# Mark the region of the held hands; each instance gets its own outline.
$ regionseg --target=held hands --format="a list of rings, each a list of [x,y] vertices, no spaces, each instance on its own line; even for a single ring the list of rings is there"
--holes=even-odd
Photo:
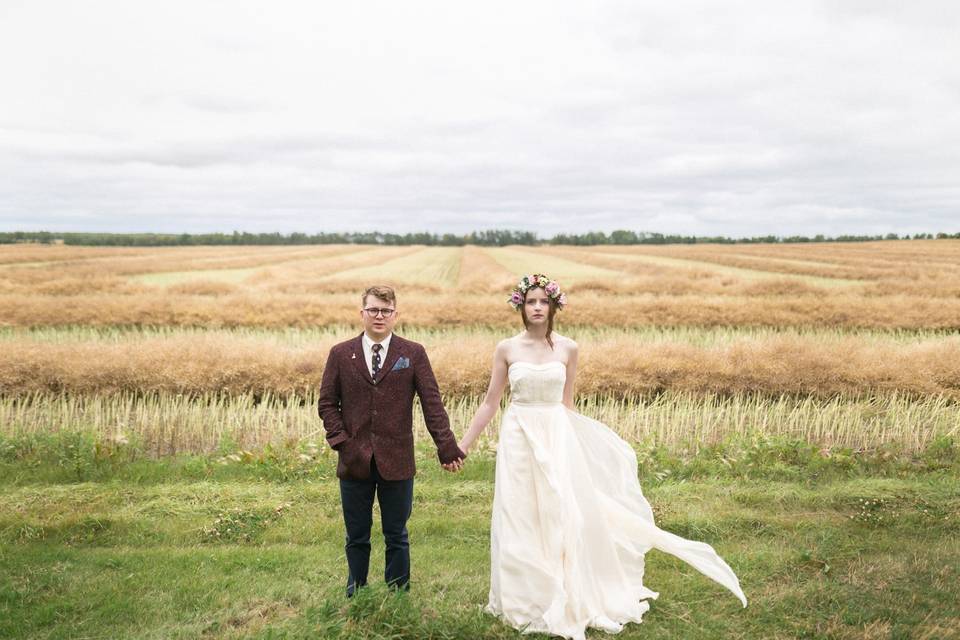
[[[455,473],[461,470],[463,466],[464,462],[463,458],[458,458],[450,463],[445,464],[441,463],[444,470]]]
[[[464,462],[464,457],[460,457],[447,464],[440,463],[444,470],[455,473],[463,469]],[[458,447],[461,453],[465,456],[467,452],[463,447]]]

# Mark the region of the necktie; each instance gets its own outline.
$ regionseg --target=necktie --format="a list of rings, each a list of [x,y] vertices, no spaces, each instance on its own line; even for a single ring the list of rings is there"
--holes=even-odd
[[[380,369],[381,365],[381,359],[380,352],[382,348],[382,344],[376,343],[372,345],[373,354],[372,359],[372,375],[375,379]]]

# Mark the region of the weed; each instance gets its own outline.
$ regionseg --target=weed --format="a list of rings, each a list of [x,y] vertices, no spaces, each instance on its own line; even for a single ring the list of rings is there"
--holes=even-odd
[[[271,510],[258,509],[248,510],[237,508],[219,511],[211,525],[202,529],[201,534],[201,541],[207,543],[243,543],[247,544],[256,542],[268,526],[281,518],[285,510],[292,505],[288,502],[279,505]]]

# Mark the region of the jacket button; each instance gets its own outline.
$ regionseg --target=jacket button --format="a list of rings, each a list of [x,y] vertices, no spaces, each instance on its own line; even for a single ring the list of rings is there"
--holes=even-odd
[[[375,410],[373,410],[372,413],[372,415],[377,415],[377,411]]]

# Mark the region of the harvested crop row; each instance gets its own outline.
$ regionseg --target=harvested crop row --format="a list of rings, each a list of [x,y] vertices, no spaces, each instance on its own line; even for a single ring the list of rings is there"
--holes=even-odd
[[[610,297],[621,290],[616,282],[599,281],[570,286],[571,302],[559,321],[568,325],[602,327],[683,326],[795,327],[960,330],[960,298],[937,298],[916,295],[866,296],[808,290],[796,295],[784,283],[757,284],[756,295],[711,295],[691,291],[678,295],[638,294]],[[198,295],[145,293],[129,295],[101,294],[45,295],[0,294],[0,326],[25,327],[88,325],[183,326],[216,328],[223,327],[310,327],[342,324],[356,317],[359,293],[371,282],[355,282],[342,287],[321,283],[300,285],[300,293],[283,294],[267,291],[248,294]],[[437,285],[422,292],[398,289],[403,321],[407,326],[426,327],[485,325],[514,330],[519,322],[502,295],[466,296],[461,292]]]
[[[913,343],[877,342],[857,337],[769,336],[706,346],[677,342],[646,342],[623,337],[583,341],[577,391],[588,394],[647,395],[669,390],[702,393],[814,396],[901,393],[917,396],[941,395],[960,400],[960,338],[925,339]],[[287,346],[269,338],[235,337],[223,332],[213,335],[195,334],[134,340],[53,343],[19,339],[4,340],[0,358],[0,395],[19,396],[41,392],[84,394],[164,392],[192,394],[219,393],[234,395],[246,393],[303,394],[318,389],[328,349],[336,340],[330,337],[308,346]],[[447,395],[459,396],[483,394],[489,381],[491,358],[497,338],[495,334],[467,337],[439,334],[426,345],[442,388]]]

